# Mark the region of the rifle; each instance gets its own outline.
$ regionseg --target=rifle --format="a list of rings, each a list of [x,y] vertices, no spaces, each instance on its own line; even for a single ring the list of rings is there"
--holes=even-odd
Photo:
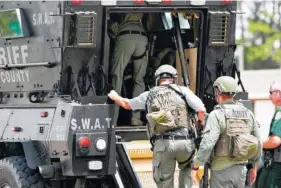
[[[182,74],[183,76],[184,86],[188,87],[189,85],[189,78],[187,72],[187,60],[184,52],[182,40],[181,36],[180,25],[179,20],[178,13],[173,13],[172,16],[172,20],[174,27],[173,37],[175,41],[176,48],[178,49],[181,65]]]
[[[151,130],[152,131],[151,129],[150,122],[147,122],[147,126],[146,124],[147,130],[147,136],[150,142],[151,146],[150,150],[153,151],[154,149],[155,136],[156,135],[152,134]]]
[[[187,71],[187,62],[188,64],[184,51],[184,49],[181,36],[180,25],[178,13],[173,13],[172,16],[172,21],[174,26],[173,31],[173,37],[175,41],[176,48],[178,49],[181,65],[182,74],[183,76],[184,86],[189,87],[189,79]],[[192,123],[193,127],[192,125],[191,135],[192,133],[195,139],[196,148],[200,148],[199,147],[201,141],[201,137],[203,129],[203,127],[199,121],[196,123],[195,112],[194,110],[189,107],[187,103],[186,101],[185,101],[188,108],[189,109],[187,109],[191,116],[190,118],[194,121]],[[183,100],[185,100],[185,97],[180,94]]]
[[[195,137],[195,145],[197,149],[199,149],[202,138],[202,137],[204,126],[203,126],[201,121],[199,121],[201,120],[197,121],[197,125],[195,125],[195,129],[197,130],[195,130],[197,135]]]
[[[179,22],[178,13],[174,13],[176,14],[172,14],[172,19],[174,26],[174,36],[173,36],[176,42],[176,47],[178,50],[181,63],[181,68],[183,77],[184,85],[184,86],[188,87],[189,85],[189,80],[187,72],[187,61],[184,52],[181,35]],[[204,127],[203,127],[201,122],[200,121],[196,122],[198,123],[193,122],[194,127],[193,125],[192,129],[194,129],[191,131],[193,135],[194,134],[195,141],[195,145],[197,149],[199,148],[202,137],[202,134]],[[210,163],[208,161],[204,166],[203,184],[203,188],[207,188],[208,186],[208,171],[210,167]],[[190,108],[187,110],[195,115],[195,111]],[[186,103],[185,96],[182,96],[182,97]],[[197,118],[193,117],[192,119],[194,120]],[[206,121],[206,120],[207,116],[205,119],[205,123]]]
[[[184,86],[189,87],[189,79],[187,71],[187,60],[184,51],[184,49],[181,36],[181,31],[178,13],[177,14],[176,12],[171,14],[172,18],[173,26],[174,24],[173,31],[173,36],[175,43],[176,47],[178,50],[179,55],[181,64],[182,75],[183,75]],[[185,102],[188,108],[187,107],[187,111],[191,114],[195,115],[195,113],[193,109],[191,109],[187,103],[187,102],[184,95],[174,89],[181,97]],[[197,139],[197,133],[196,128],[197,127],[193,126],[191,131],[191,133],[195,138],[196,141]],[[195,118],[194,116],[190,117],[190,118],[194,120]],[[192,122],[192,123],[194,126],[195,122]]]
[[[210,165],[210,161],[209,160],[205,163],[204,168],[204,172],[203,176],[202,180],[203,178],[202,183],[202,188],[208,188],[209,186],[209,173]]]
[[[204,171],[202,183],[202,188],[208,188],[209,186],[209,170],[211,165],[210,161],[210,157],[205,164],[204,167]],[[208,115],[208,113],[205,117],[205,124],[207,123]],[[200,139],[202,139],[202,135],[201,136],[200,134]],[[202,134],[203,130],[202,129],[201,134]],[[201,143],[201,140],[200,141]]]

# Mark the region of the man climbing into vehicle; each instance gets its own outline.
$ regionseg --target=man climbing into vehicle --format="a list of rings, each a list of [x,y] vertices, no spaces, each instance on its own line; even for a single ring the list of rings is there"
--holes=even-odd
[[[112,75],[112,84],[118,94],[121,94],[121,87],[122,89],[124,71],[126,67],[132,59],[133,63],[133,79],[134,83],[133,90],[133,98],[145,91],[144,77],[146,73],[147,65],[147,60],[146,56],[148,40],[146,34],[145,30],[141,21],[144,13],[129,13],[124,16],[122,21],[119,26],[114,25],[116,32],[117,36],[114,49],[112,60],[111,77]],[[131,119],[132,125],[138,126],[142,125],[140,112],[134,112]],[[114,114],[115,114],[115,120],[119,119],[118,118],[119,112],[119,108],[120,107],[116,106]]]
[[[122,107],[129,110],[142,110],[146,109],[147,113],[146,117],[149,123],[148,130],[153,137],[153,177],[158,188],[174,188],[174,174],[177,161],[180,170],[179,179],[179,188],[187,188],[192,186],[192,183],[190,179],[190,164],[195,150],[195,146],[191,130],[192,123],[189,115],[188,106],[196,111],[199,119],[203,124],[204,122],[205,107],[201,100],[187,87],[177,85],[177,71],[172,65],[162,65],[156,70],[155,74],[156,86],[149,90],[132,99],[123,98],[120,96],[113,90],[108,94],[109,97]]]

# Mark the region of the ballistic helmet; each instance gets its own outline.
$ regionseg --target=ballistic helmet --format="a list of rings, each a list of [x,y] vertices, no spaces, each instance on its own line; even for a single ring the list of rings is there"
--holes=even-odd
[[[218,90],[222,93],[235,94],[238,90],[238,85],[234,78],[233,78],[229,76],[220,76],[222,77],[218,77],[215,81],[213,85],[214,88],[218,88]]]
[[[155,72],[156,85],[158,85],[158,81],[163,78],[172,78],[176,79],[177,77],[177,71],[173,66],[166,64],[165,65],[161,65]]]

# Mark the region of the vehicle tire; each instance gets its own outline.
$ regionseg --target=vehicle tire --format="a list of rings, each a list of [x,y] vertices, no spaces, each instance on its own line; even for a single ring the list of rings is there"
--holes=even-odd
[[[27,165],[27,163],[25,157],[21,156],[14,156],[12,157],[5,158],[1,160],[0,161],[0,187],[3,188],[44,188],[44,186],[41,175],[35,170],[30,169]]]

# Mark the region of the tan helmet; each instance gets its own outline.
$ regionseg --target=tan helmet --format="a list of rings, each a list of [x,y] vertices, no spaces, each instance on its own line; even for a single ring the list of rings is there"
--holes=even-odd
[[[215,81],[213,85],[214,88],[218,88],[218,89],[221,93],[225,93],[234,94],[238,91],[238,85],[234,78],[229,76],[220,76],[222,77],[218,77]]]
[[[155,72],[156,85],[158,85],[158,81],[162,78],[174,78],[176,82],[177,76],[177,71],[173,66],[166,64],[165,65],[161,65]]]

